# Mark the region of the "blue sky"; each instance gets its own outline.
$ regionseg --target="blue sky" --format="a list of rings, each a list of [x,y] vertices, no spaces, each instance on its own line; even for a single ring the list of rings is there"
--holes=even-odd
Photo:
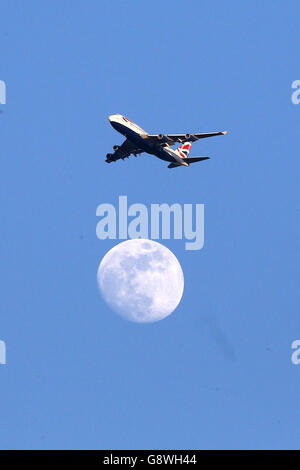
[[[7,103],[1,106],[1,283],[0,338],[7,343],[7,365],[0,365],[0,449],[101,448],[117,449],[244,448],[299,448],[299,409],[300,367],[291,364],[291,342],[300,337],[299,303],[299,106],[291,103],[291,83],[299,78],[299,1],[282,2],[192,1],[180,2],[26,1],[1,2],[0,79],[7,83]],[[116,242],[96,239],[96,207],[103,202],[116,204],[119,195],[128,195],[128,203],[205,203],[205,245],[201,251],[185,251],[183,240],[163,241],[178,257],[185,275],[185,291],[181,304],[171,316],[155,324],[142,325],[126,322],[110,311],[99,295],[95,277],[100,260]],[[211,160],[185,168],[168,170],[165,163],[148,155],[109,165],[104,162],[106,153],[123,139],[110,127],[107,117],[119,111],[152,133],[228,130],[228,135],[193,144],[191,155],[211,155]]]

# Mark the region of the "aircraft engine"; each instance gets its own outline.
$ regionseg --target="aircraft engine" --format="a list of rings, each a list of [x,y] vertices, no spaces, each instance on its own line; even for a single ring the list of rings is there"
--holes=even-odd
[[[114,152],[115,150],[116,152],[119,148],[119,146],[115,145],[113,147]]]
[[[186,139],[190,139],[191,135],[190,134],[186,134],[185,137]]]

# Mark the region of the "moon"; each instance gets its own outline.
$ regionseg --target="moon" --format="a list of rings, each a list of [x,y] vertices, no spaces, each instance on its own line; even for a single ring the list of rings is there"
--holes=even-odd
[[[97,279],[100,290],[107,304],[116,312],[127,320],[140,323],[155,322],[163,319],[172,313],[179,304],[183,294],[184,286],[184,278],[181,266],[175,255],[167,248],[161,244],[148,239],[131,239],[120,243],[114,247],[105,255],[100,263],[97,274]]]

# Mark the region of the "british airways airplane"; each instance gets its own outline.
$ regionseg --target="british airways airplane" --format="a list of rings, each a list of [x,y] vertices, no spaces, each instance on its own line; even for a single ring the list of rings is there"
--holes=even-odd
[[[225,135],[228,131],[206,133],[190,134],[149,134],[127,118],[119,114],[115,114],[108,117],[113,128],[126,137],[126,139],[121,146],[113,146],[114,153],[108,153],[106,157],[106,162],[109,163],[122,159],[127,158],[132,154],[136,156],[144,152],[154,155],[160,159],[169,162],[168,168],[173,168],[183,166],[188,166],[192,163],[201,161],[211,158],[206,156],[193,157],[189,157],[189,153],[191,148],[191,143],[200,139],[220,135]],[[178,141],[181,145],[175,150],[170,147]]]

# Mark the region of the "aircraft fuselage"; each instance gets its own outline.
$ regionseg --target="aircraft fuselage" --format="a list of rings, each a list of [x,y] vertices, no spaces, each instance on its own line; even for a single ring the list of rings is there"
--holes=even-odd
[[[148,139],[149,134],[134,123],[123,116],[118,114],[109,116],[109,120],[113,128],[117,131],[123,135],[129,140],[135,144],[139,148],[147,153],[154,155],[162,160],[169,162],[176,162],[176,159],[167,152],[164,147]],[[172,152],[174,151],[167,146],[166,148]]]

